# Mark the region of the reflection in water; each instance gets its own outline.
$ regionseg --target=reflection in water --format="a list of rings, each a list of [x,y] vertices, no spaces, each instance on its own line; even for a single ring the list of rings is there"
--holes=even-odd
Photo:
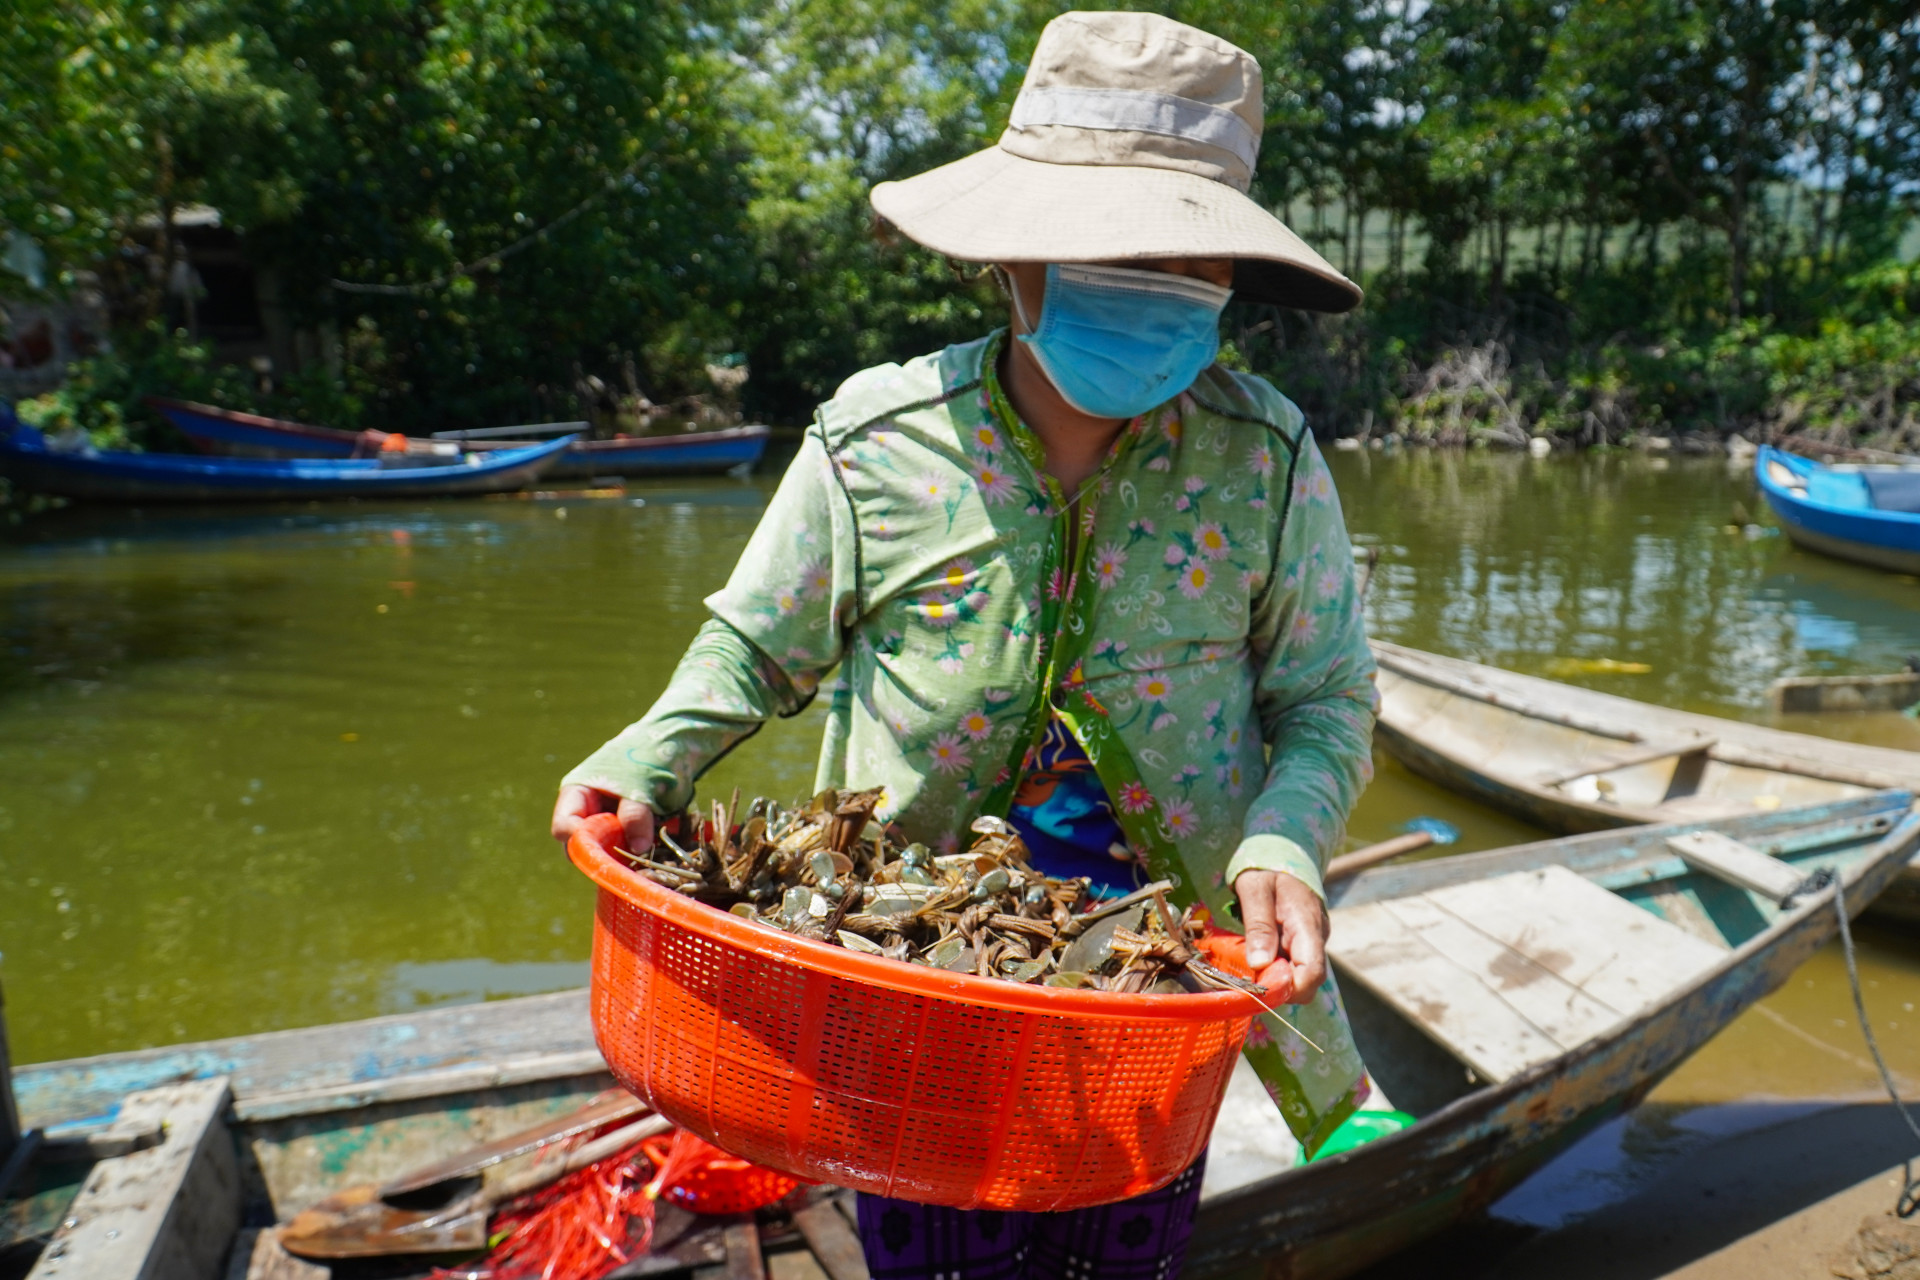
[[[1421,452],[1390,457],[1337,453],[1332,461],[1356,541],[1382,547],[1383,560],[1368,601],[1374,635],[1545,676],[1570,669],[1556,660],[1603,659],[1652,665],[1645,675],[1575,674],[1577,681],[1611,692],[1722,715],[1759,716],[1769,682],[1784,675],[1895,670],[1920,643],[1920,587],[1911,580],[1827,560],[1742,528],[1759,508],[1745,466],[1721,460],[1608,457],[1535,459],[1502,454]]]
[[[452,1003],[473,1003],[587,986],[591,970],[589,961],[528,961],[504,963],[482,958],[421,963],[405,962],[392,966],[389,976],[390,988],[387,1003],[396,1008],[421,1007]]]

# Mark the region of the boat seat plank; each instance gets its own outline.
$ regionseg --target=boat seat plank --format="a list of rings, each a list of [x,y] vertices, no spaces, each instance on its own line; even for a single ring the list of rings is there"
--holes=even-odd
[[[1724,959],[1728,950],[1699,938],[1622,899],[1562,866],[1547,867],[1433,890],[1427,896],[1458,917],[1500,941],[1622,1016],[1635,1016]]]
[[[1336,909],[1329,950],[1345,976],[1360,983],[1489,1082],[1500,1082],[1564,1052],[1562,1046],[1512,1007],[1481,973],[1458,963],[1436,949],[1432,942],[1401,922],[1384,902]]]
[[[1718,744],[1712,737],[1646,744],[1632,750],[1598,758],[1570,768],[1553,770],[1540,776],[1535,784],[1546,788],[1559,787],[1579,779],[1673,758],[1682,758],[1707,752]]]
[[[1805,878],[1799,870],[1731,837],[1712,831],[1697,831],[1669,837],[1665,843],[1695,869],[1776,902],[1781,901],[1800,887]]]
[[[840,1208],[830,1199],[823,1199],[794,1212],[794,1220],[819,1266],[829,1280],[871,1280],[859,1237]]]
[[[1488,1081],[1501,1081],[1609,1031],[1721,962],[1728,951],[1633,905],[1563,867],[1551,866],[1335,909],[1329,952],[1343,970]]]
[[[127,1096],[121,1109],[122,1120],[164,1133],[160,1143],[92,1166],[55,1234],[28,1274],[31,1280],[197,1280],[216,1275],[241,1222],[242,1190],[234,1140],[224,1119],[232,1096],[226,1078],[176,1084]]]
[[[1516,1012],[1565,1051],[1621,1022],[1620,1012],[1606,1006],[1536,962],[1456,916],[1428,896],[1386,900],[1380,906],[1446,958],[1473,973]]]
[[[1749,798],[1739,798],[1705,794],[1697,794],[1666,799],[1658,807],[1658,817],[1665,822],[1722,822],[1761,812],[1769,812]]]

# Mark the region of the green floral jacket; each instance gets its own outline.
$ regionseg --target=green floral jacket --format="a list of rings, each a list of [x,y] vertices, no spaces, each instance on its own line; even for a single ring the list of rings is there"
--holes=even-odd
[[[1370,776],[1375,694],[1347,537],[1331,479],[1297,408],[1261,379],[1211,367],[1178,399],[1129,423],[1078,502],[1079,538],[1068,538],[1075,506],[1044,470],[1040,442],[1009,410],[992,371],[1004,333],[852,377],[822,409],[726,587],[706,601],[712,613],[656,705],[565,778],[674,812],[689,804],[699,774],[771,716],[796,714],[837,665],[817,786],[885,786],[884,810],[914,838],[951,851],[980,813],[1005,813],[1026,753],[1053,714],[1066,722],[1087,752],[1142,863],[1217,914],[1230,906],[1232,877],[1249,867],[1285,870],[1319,891],[1321,866],[1342,841],[1347,813]],[[1248,1055],[1301,1140],[1312,1150],[1364,1098],[1364,1075],[1331,980],[1316,1001],[1255,1022]]]

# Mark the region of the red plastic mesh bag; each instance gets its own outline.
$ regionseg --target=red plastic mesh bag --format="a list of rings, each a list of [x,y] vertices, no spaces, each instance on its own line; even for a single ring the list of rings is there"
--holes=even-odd
[[[800,1180],[725,1154],[685,1130],[649,1139],[504,1206],[490,1223],[495,1245],[481,1263],[466,1271],[439,1274],[449,1280],[595,1280],[651,1248],[655,1203],[664,1197],[697,1214],[748,1213],[776,1202],[799,1185]]]
[[[658,1172],[647,1188],[650,1198],[665,1198],[695,1213],[715,1215],[740,1214],[771,1205],[802,1184],[802,1180],[729,1155],[682,1128],[671,1135],[646,1140],[641,1145]]]

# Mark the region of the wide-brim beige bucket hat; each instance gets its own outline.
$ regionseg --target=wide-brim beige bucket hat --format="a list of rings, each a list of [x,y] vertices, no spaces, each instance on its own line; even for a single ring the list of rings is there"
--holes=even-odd
[[[1262,76],[1256,59],[1224,39],[1156,14],[1123,12],[1069,12],[1052,19],[1041,34],[1005,132],[992,148],[905,180],[875,185],[870,196],[876,212],[915,242],[950,257],[971,262],[1123,262],[1167,258],[1232,258],[1235,262],[1234,291],[1239,298],[1322,312],[1344,312],[1359,304],[1363,292],[1248,194],[1263,127]]]

